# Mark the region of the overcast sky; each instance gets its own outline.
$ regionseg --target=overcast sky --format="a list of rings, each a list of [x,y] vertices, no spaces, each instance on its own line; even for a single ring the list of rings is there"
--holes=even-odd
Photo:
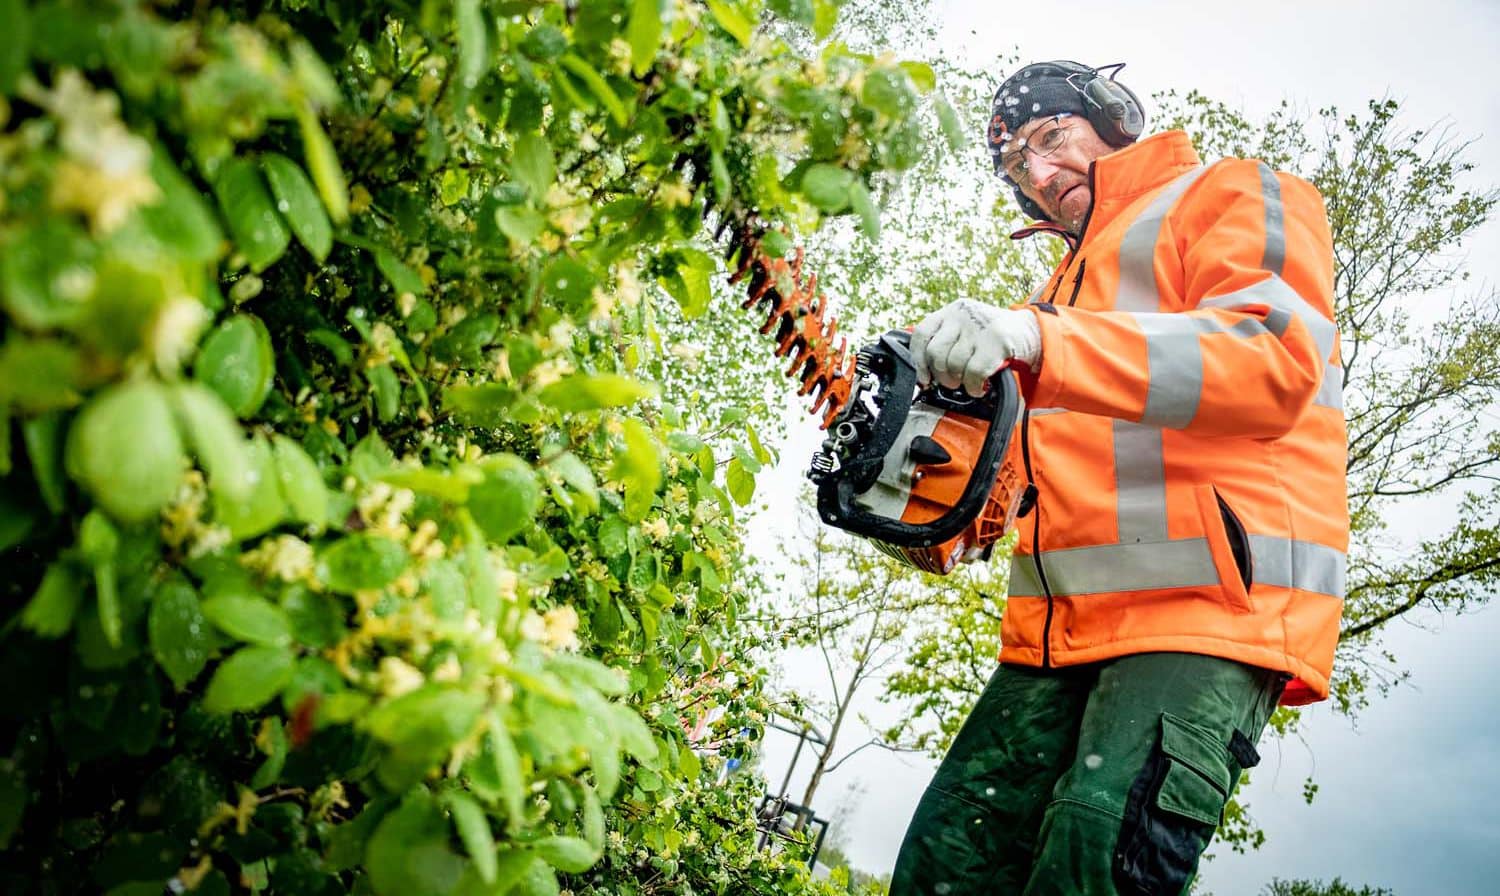
[[[1262,742],[1264,761],[1242,793],[1269,837],[1265,847],[1244,857],[1220,850],[1201,876],[1206,890],[1217,896],[1256,896],[1273,877],[1317,878],[1390,888],[1398,896],[1452,896],[1500,892],[1500,651],[1500,607],[1441,621],[1430,616],[1393,626],[1386,642],[1412,681],[1362,714],[1357,728],[1322,705],[1306,713],[1305,742]],[[1354,112],[1370,99],[1388,95],[1401,101],[1408,128],[1451,122],[1458,136],[1476,138],[1470,157],[1479,164],[1475,185],[1500,183],[1500,0],[1365,0],[1274,0],[1229,4],[1204,0],[1071,1],[1065,4],[941,2],[942,36],[937,52],[979,67],[1016,51],[1026,61],[1066,58],[1096,65],[1128,62],[1119,78],[1144,98],[1165,89],[1197,89],[1257,117],[1287,98],[1307,110],[1332,105]],[[931,775],[934,764],[865,750],[826,781],[817,801],[820,815],[839,817],[839,837],[858,867],[887,873],[916,800]],[[1500,284],[1500,226],[1492,222],[1468,242],[1470,268],[1478,282]],[[787,468],[769,488],[792,488],[815,441],[807,423],[782,450]],[[772,732],[762,766],[776,784],[787,767],[793,739]],[[1301,800],[1303,779],[1312,772],[1320,789],[1311,807]],[[975,165],[985,161],[976,137]]]

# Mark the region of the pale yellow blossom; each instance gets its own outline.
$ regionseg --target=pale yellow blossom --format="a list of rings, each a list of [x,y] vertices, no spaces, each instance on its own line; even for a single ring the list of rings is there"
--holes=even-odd
[[[379,664],[379,684],[381,693],[388,697],[396,697],[419,688],[426,680],[420,671],[399,657],[387,656],[382,658]]]
[[[119,99],[109,91],[96,91],[76,69],[61,69],[49,90],[41,88],[34,80],[27,79],[20,91],[26,98],[51,112],[59,127],[59,143],[66,157],[56,165],[50,198],[54,209],[79,212],[88,218],[95,235],[106,235],[119,227],[136,208],[158,201],[161,192],[148,172],[152,151],[149,143],[130,132],[119,118]]]
[[[555,650],[575,650],[580,644],[577,634],[579,617],[575,609],[569,605],[562,605],[548,610],[543,618],[545,626],[544,642]]]
[[[164,302],[158,310],[149,331],[148,342],[152,356],[159,371],[166,374],[174,374],[196,346],[198,338],[211,316],[201,302],[191,296],[179,295]]]
[[[301,581],[311,577],[315,563],[315,556],[312,547],[301,539],[291,535],[279,535],[261,540],[256,548],[241,555],[240,560],[242,565],[260,572],[266,576],[288,582]]]
[[[433,681],[444,682],[458,682],[462,676],[462,667],[456,656],[451,655],[434,670],[431,676]]]

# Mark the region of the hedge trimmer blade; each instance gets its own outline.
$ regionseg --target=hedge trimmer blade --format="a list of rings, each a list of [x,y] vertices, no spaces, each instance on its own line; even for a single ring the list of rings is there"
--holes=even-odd
[[[746,230],[738,232],[732,246],[740,258],[730,283],[737,283],[749,277],[748,294],[741,307],[762,309],[767,316],[759,332],[774,335],[776,356],[791,358],[784,375],[800,379],[799,396],[813,395],[811,414],[823,413],[821,428],[826,429],[849,402],[853,380],[854,359],[846,357],[847,339],[839,338],[836,348],[837,321],[827,314],[827,298],[818,291],[816,274],[802,277],[803,252],[799,247],[789,260],[767,254],[757,233]]]

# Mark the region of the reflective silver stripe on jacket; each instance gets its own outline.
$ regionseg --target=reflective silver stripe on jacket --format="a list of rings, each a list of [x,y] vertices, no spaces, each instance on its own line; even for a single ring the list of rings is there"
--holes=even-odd
[[[1337,332],[1335,324],[1312,306],[1278,276],[1274,274],[1266,279],[1231,293],[1204,299],[1196,307],[1239,310],[1256,305],[1263,305],[1274,311],[1266,320],[1266,327],[1280,338],[1293,317],[1301,321],[1312,337],[1318,349],[1319,357],[1326,362],[1331,358]],[[1276,310],[1285,314],[1275,315]]]
[[[1040,554],[1047,581],[1054,597],[1219,585],[1220,581],[1206,537],[1148,543],[1106,545],[1047,551]],[[1291,588],[1343,598],[1345,585],[1346,554],[1326,545],[1272,536],[1250,535],[1252,584]],[[1032,555],[1016,555],[1012,558],[1008,594],[1013,597],[1044,597]]]
[[[1265,226],[1266,242],[1261,267],[1279,276],[1283,273],[1286,249],[1284,221],[1284,210],[1279,181],[1274,171],[1262,161],[1258,165],[1261,182],[1265,213]]]
[[[1114,304],[1117,310],[1143,312],[1155,312],[1160,310],[1160,296],[1155,277],[1154,264],[1155,249],[1165,217],[1177,200],[1207,169],[1201,166],[1182,174],[1169,184],[1156,196],[1130,225],[1122,239],[1118,255],[1120,270],[1119,285]]]
[[[1343,410],[1342,392],[1344,373],[1341,364],[1327,364],[1319,391],[1314,400],[1314,405]]]

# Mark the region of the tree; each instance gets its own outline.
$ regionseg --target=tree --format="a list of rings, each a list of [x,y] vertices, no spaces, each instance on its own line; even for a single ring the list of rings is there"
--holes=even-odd
[[[1328,883],[1300,880],[1284,881],[1276,878],[1265,890],[1263,896],[1395,896],[1394,892],[1388,889],[1362,886],[1357,889],[1350,885],[1344,884],[1338,877]]]
[[[685,732],[711,707],[727,729],[756,728],[765,706],[741,617],[753,597],[739,572],[737,509],[756,455],[725,461],[744,417],[718,413],[678,387],[687,365],[663,343],[663,320],[699,315],[718,267],[708,223],[812,229],[893,170],[929,110],[909,69],[829,45],[810,61],[756,27],[763,3],[674,0],[162,3],[0,0],[8,37],[0,51],[0,316],[0,666],[15,686],[0,697],[0,880],[9,892],[200,892],[467,893],[573,893],[820,892],[795,860],[753,850],[750,786],[714,787]],[[770,3],[814,45],[828,36],[834,2]],[[845,192],[803,182],[812,169]]]

